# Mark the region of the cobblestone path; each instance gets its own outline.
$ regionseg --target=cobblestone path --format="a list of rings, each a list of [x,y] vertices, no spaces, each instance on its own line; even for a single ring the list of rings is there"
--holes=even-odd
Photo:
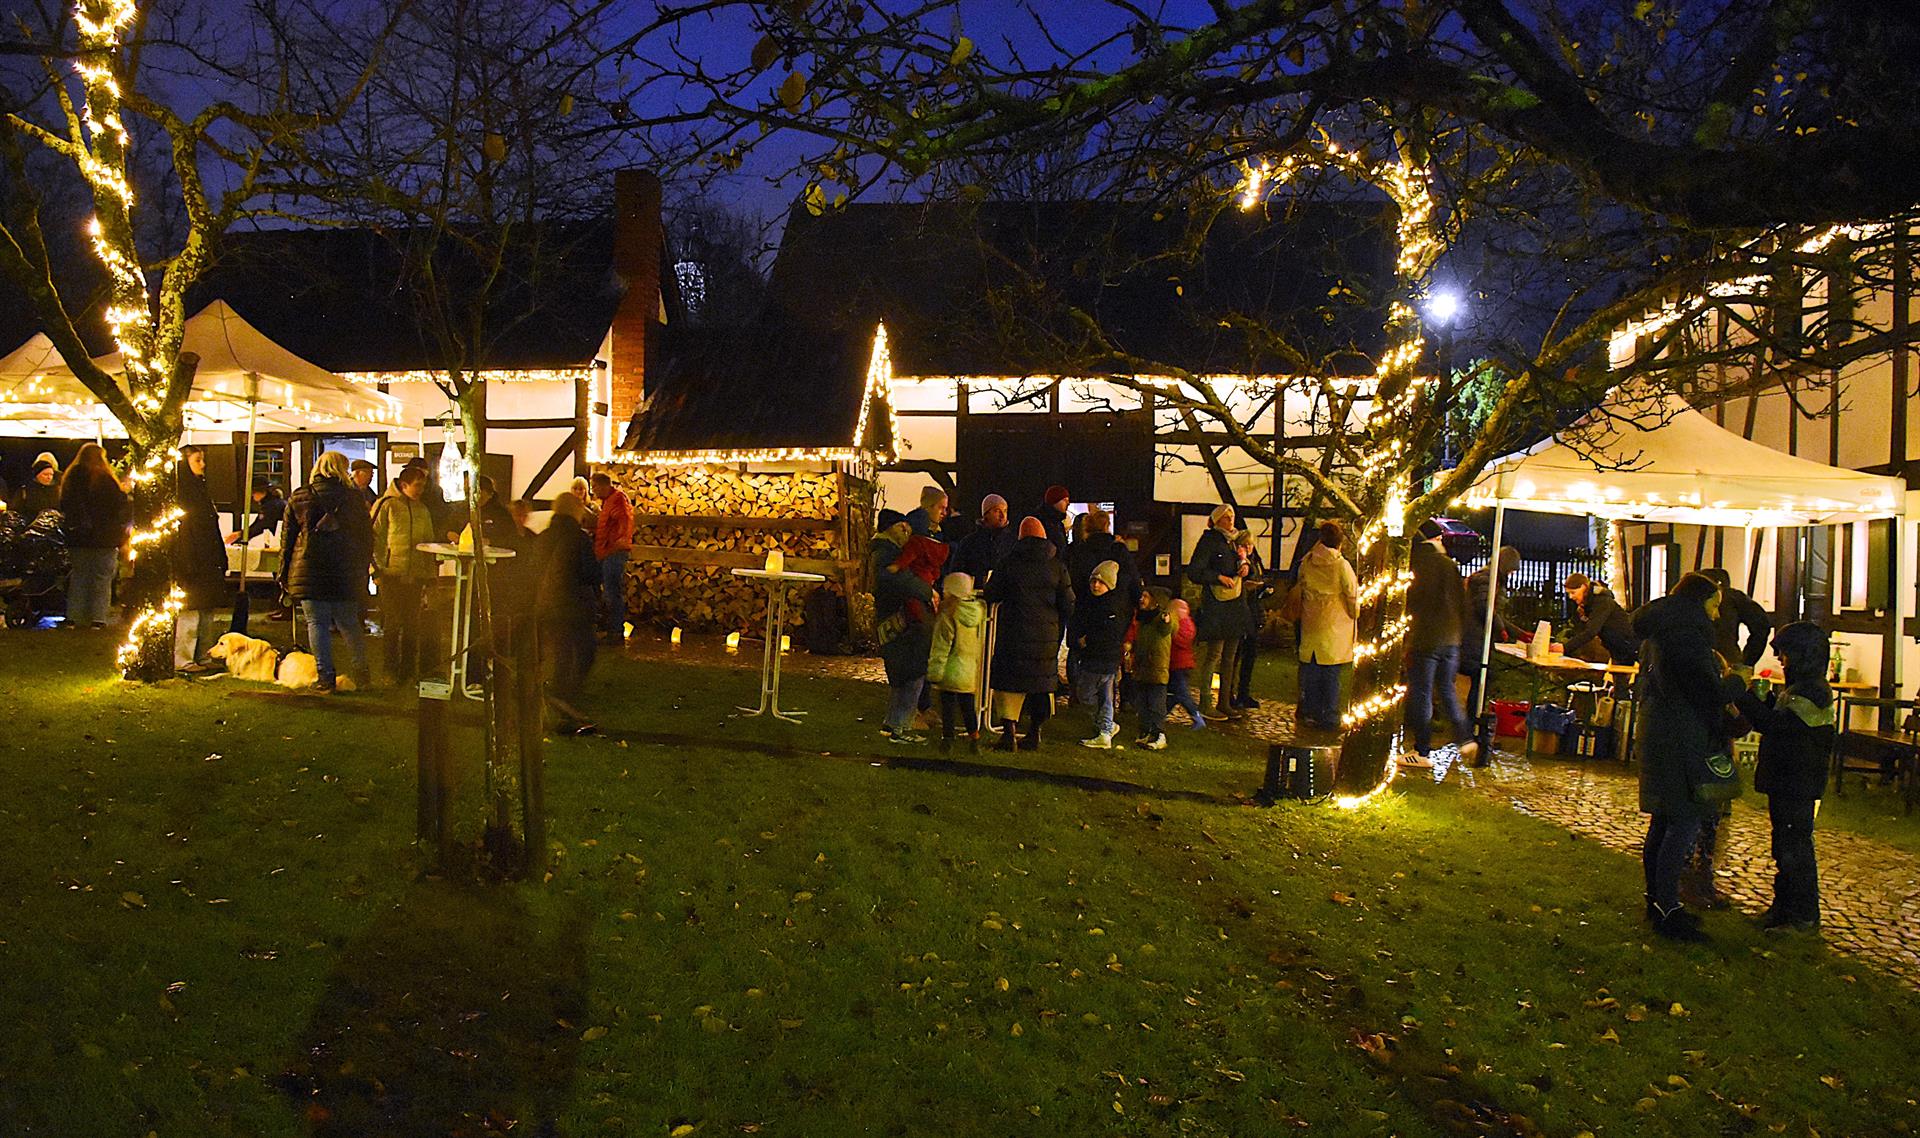
[[[1815,826],[1822,890],[1822,934],[1829,944],[1878,966],[1920,988],[1920,857],[1863,836]],[[1530,762],[1514,751],[1498,751],[1487,767],[1450,770],[1451,750],[1436,750],[1432,778],[1509,805],[1514,810],[1561,826],[1638,858],[1646,822],[1637,809],[1637,783],[1632,769],[1618,764],[1541,759]],[[1769,849],[1769,826],[1763,812],[1740,809],[1725,823],[1722,858],[1717,868],[1721,888],[1743,912],[1759,914],[1771,900],[1773,867]],[[663,640],[643,640],[627,649],[633,655],[667,657],[699,664],[732,664],[748,670],[759,665],[758,645],[744,645],[738,654],[728,654],[715,642],[672,647]],[[1298,731],[1292,705],[1270,700],[1231,728],[1276,741],[1333,742],[1332,734]],[[794,652],[783,667],[795,673],[884,682],[879,660],[868,656],[819,657]]]

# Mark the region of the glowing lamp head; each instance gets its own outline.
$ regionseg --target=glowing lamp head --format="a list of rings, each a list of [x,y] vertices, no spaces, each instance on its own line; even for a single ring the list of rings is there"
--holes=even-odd
[[[1459,293],[1449,288],[1433,292],[1428,298],[1426,308],[1428,314],[1435,323],[1442,325],[1451,325],[1461,312],[1463,304]]]

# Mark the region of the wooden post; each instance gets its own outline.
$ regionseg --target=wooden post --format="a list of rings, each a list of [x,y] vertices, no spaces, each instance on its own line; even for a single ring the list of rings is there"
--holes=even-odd
[[[546,832],[544,802],[542,663],[538,649],[538,638],[532,635],[520,636],[514,666],[523,820],[527,872],[537,874],[545,865]]]
[[[418,784],[416,834],[417,843],[428,852],[430,869],[443,869],[449,856],[450,830],[447,817],[448,793],[448,769],[447,705],[444,699],[421,696],[417,702],[418,737],[417,742]]]

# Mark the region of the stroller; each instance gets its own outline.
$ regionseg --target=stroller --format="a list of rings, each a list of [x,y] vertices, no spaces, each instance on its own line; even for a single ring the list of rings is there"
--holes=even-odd
[[[65,600],[62,585],[70,568],[60,511],[48,509],[31,519],[14,510],[0,513],[0,611],[7,627],[33,627],[43,617],[64,612]]]

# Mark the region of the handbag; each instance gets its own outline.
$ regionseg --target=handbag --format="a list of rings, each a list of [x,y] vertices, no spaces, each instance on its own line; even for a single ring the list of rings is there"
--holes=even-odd
[[[1718,806],[1729,803],[1743,793],[1744,787],[1730,751],[1723,751],[1689,760],[1685,767],[1692,798],[1701,805]]]

